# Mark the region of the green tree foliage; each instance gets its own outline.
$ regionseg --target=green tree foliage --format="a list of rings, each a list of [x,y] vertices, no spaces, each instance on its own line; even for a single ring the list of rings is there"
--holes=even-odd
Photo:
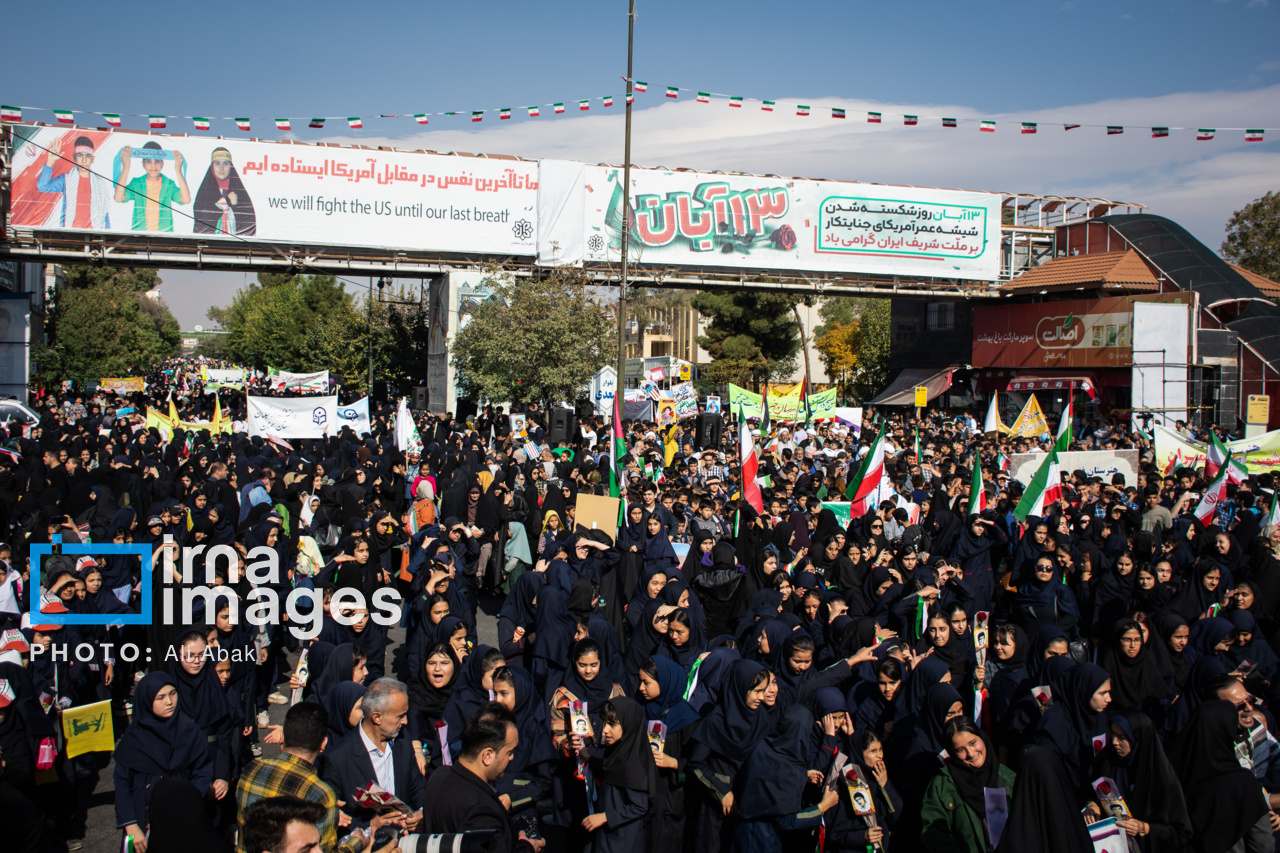
[[[841,393],[862,401],[871,398],[887,385],[890,342],[890,299],[833,297],[825,300],[819,307],[819,316],[825,321],[814,330],[815,344],[827,368],[827,373],[841,383]]]
[[[1233,213],[1226,226],[1227,236],[1220,248],[1222,255],[1229,260],[1254,273],[1275,281],[1280,281],[1280,193],[1269,192]]]
[[[50,345],[33,350],[33,360],[39,360],[41,381],[48,383],[69,379],[85,382],[109,376],[137,375],[152,365],[176,354],[180,345],[180,325],[162,300],[146,295],[162,283],[155,270],[74,265],[65,267],[66,284],[49,306],[46,325]]]
[[[458,332],[452,347],[452,361],[459,373],[459,393],[469,399],[550,404],[578,399],[596,373],[614,355],[616,315],[591,296],[592,281],[580,271],[560,267],[542,279],[515,279],[508,275],[491,274],[483,281],[495,291],[495,298],[485,301],[472,313],[470,322]]]
[[[792,311],[796,298],[787,295],[752,292],[715,292],[699,292],[692,300],[693,306],[709,320],[705,335],[698,337],[698,344],[711,355],[713,362],[709,369],[709,378],[753,385],[786,375],[794,370],[800,346],[799,325]]]
[[[206,315],[226,331],[225,350],[233,360],[262,369],[269,367],[288,370],[328,369],[338,372],[337,368],[327,365],[312,369],[316,359],[307,349],[313,327],[322,322],[335,323],[354,312],[354,301],[334,276],[293,276],[259,273],[257,282],[239,291],[230,306],[210,308]]]

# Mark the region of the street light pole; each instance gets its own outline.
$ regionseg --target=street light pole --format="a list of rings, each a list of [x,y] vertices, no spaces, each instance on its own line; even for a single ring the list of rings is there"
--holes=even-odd
[[[634,40],[635,0],[629,0],[628,22],[627,73],[625,100],[624,163],[621,199],[622,206],[621,273],[618,304],[618,344],[617,377],[615,385],[616,412],[621,413],[624,407],[626,382],[625,377],[625,307],[629,275],[628,257],[630,230],[629,206],[631,155],[632,104],[633,98],[633,46]]]

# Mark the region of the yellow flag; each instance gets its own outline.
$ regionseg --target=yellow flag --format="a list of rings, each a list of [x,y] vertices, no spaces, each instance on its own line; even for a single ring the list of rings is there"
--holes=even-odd
[[[220,398],[215,393],[215,411],[210,432],[215,435],[221,431],[221,424],[222,418],[220,402]]]
[[[171,396],[169,397],[169,412],[168,416],[170,423],[176,425],[180,419],[175,405]]]
[[[1049,433],[1047,421],[1033,393],[1028,400],[1009,432],[1012,438],[1032,438]]]
[[[113,726],[110,700],[71,708],[62,713],[62,722],[68,758],[91,752],[111,752],[114,748]]]
[[[149,429],[153,427],[157,428],[163,436],[170,436],[174,427],[174,422],[167,416],[147,406],[146,415],[146,428]]]
[[[673,459],[679,448],[675,438],[675,433],[678,425],[673,425],[667,432],[664,443],[664,467],[669,467]]]

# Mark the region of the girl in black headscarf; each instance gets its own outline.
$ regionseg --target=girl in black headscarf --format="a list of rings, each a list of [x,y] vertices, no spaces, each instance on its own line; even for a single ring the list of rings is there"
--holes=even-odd
[[[1106,645],[1102,648],[1098,663],[1111,675],[1111,701],[1114,707],[1128,709],[1141,709],[1162,719],[1161,708],[1166,705],[1173,693],[1172,672],[1158,649],[1148,647],[1158,639],[1146,635],[1143,626],[1133,619],[1125,618],[1116,622]]]
[[[972,606],[975,611],[992,611],[995,593],[994,560],[996,547],[1008,542],[1005,533],[991,521],[975,514],[971,514],[949,557],[951,562],[960,564],[965,584],[975,597]]]
[[[208,752],[205,735],[191,718],[180,708],[177,689],[168,673],[152,672],[143,678],[135,688],[132,721],[117,745],[114,754],[114,788],[117,825],[136,842],[144,841],[149,824],[148,798],[151,788],[165,777],[185,779],[202,792],[209,790],[214,780],[214,765]]]
[[[1057,754],[1051,749],[1043,747],[1030,747],[1024,753],[1014,786],[1006,825],[995,853],[1023,853],[1030,850],[1039,853],[1091,853],[1095,849],[1086,825],[1075,810],[1062,804],[1070,802],[1075,795]]]
[[[1027,676],[1027,666],[1030,650],[1030,641],[1021,626],[1010,624],[997,626],[993,634],[994,642],[991,656],[986,667],[988,696],[985,704],[989,709],[989,720],[1002,721],[1018,696],[1019,690]]]
[[[1171,667],[1176,692],[1181,693],[1185,689],[1192,666],[1200,655],[1190,643],[1190,628],[1186,619],[1174,612],[1157,617],[1155,621],[1156,632],[1164,646],[1165,656]]]
[[[178,693],[178,704],[202,731],[210,759],[214,765],[214,790],[218,800],[224,798],[234,780],[231,770],[234,727],[244,723],[239,713],[234,714],[226,701],[224,692],[209,657],[205,656],[207,633],[203,630],[193,630],[185,633],[171,649],[174,658],[168,666]]]
[[[693,728],[701,719],[683,697],[687,682],[687,672],[676,663],[664,657],[654,657],[643,662],[639,668],[637,698],[644,703],[645,716],[651,728],[656,722],[665,727],[659,750],[655,745],[654,761],[657,767],[658,787],[651,797],[653,817],[650,827],[650,850],[677,850],[683,844],[685,820],[684,776],[685,756]]]
[[[1102,775],[1114,780],[1134,817],[1118,822],[1141,853],[1190,851],[1192,830],[1182,789],[1165,752],[1151,718],[1138,710],[1126,710],[1110,715],[1110,743],[1102,758]],[[1090,806],[1096,817],[1107,817],[1098,806]]]
[[[805,838],[812,845],[811,830],[822,823],[822,816],[840,801],[838,789],[826,789],[819,804],[805,805],[804,796],[812,761],[808,733],[814,729],[814,715],[805,706],[797,704],[787,709],[776,732],[765,740],[755,745],[734,782],[734,806],[738,821],[733,838],[733,850],[738,851],[763,851],[767,853],[782,853],[786,841],[788,848]]]
[[[1269,682],[1275,675],[1280,659],[1264,638],[1252,613],[1248,610],[1226,610],[1226,617],[1235,629],[1232,645],[1223,655],[1228,662],[1228,669],[1232,671],[1242,671],[1242,667],[1249,663],[1253,666],[1252,673],[1260,676]]]
[[[340,683],[330,690],[324,702],[324,706],[329,715],[329,726],[328,733],[329,743],[333,745],[357,726],[361,718],[357,708],[366,689],[363,685],[349,681]]]
[[[1269,807],[1261,786],[1250,771],[1242,767],[1236,757],[1235,745],[1240,727],[1239,712],[1230,702],[1212,698],[1197,706],[1175,744],[1170,757],[1173,768],[1181,783],[1197,848],[1201,853],[1227,853],[1243,841],[1245,851],[1269,851],[1273,843],[1268,817]]]
[[[427,755],[419,759],[420,767],[428,765],[439,766],[442,762],[441,731],[437,724],[443,721],[444,713],[463,667],[449,642],[438,642],[427,648],[423,656],[423,662],[407,682],[409,699],[408,732],[416,755],[422,756],[425,750]],[[450,733],[445,729],[443,740],[447,742],[460,736],[460,732]]]
[[[499,647],[508,662],[520,662],[524,665],[531,664],[537,611],[536,601],[545,583],[544,573],[527,571],[520,574],[499,612],[497,628]]]
[[[1098,774],[1094,772],[1096,757],[1105,746],[1107,726],[1105,711],[1109,702],[1110,674],[1095,664],[1083,663],[1073,667],[1065,675],[1060,689],[1053,692],[1052,701],[1039,720],[1034,737],[1035,744],[1054,748],[1059,754],[1071,782],[1080,791],[1091,790],[1088,785]]]
[[[522,666],[502,666],[493,673],[494,701],[503,705],[515,716],[519,732],[519,742],[506,771],[494,786],[497,793],[510,799],[510,813],[514,818],[522,814],[536,814],[536,803],[551,793],[551,768],[557,757],[548,736],[549,724],[546,705],[536,690],[532,677]]]
[[[645,817],[649,810],[650,798],[657,788],[656,768],[647,737],[644,711],[634,700],[623,698],[606,701],[601,710],[601,727],[597,740],[603,744],[603,753],[595,770],[595,778],[598,783],[595,811],[583,819],[581,826],[592,835],[589,850],[593,853],[628,853],[645,849],[647,840]]]
[[[957,851],[961,853],[987,853],[991,839],[990,828],[987,823],[986,790],[1003,788],[1009,804],[1014,803],[1015,774],[1001,764],[985,732],[968,719],[960,718],[949,723],[943,736],[949,759],[930,783],[925,796],[922,812],[923,828],[920,838],[925,849]]]

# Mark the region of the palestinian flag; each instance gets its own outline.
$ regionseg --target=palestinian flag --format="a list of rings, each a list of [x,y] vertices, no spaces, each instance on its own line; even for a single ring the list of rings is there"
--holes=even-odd
[[[205,117],[193,117],[193,123],[196,130],[210,130],[210,120]]]
[[[1198,128],[1196,140],[1201,141],[1205,141],[1214,139],[1216,130],[1212,128]]]
[[[867,123],[882,123],[882,116],[880,112],[867,112]]]
[[[511,108],[503,108],[499,110],[499,116],[500,120],[509,120],[511,117]]]
[[[67,110],[55,110],[53,112],[57,122],[65,124],[74,124],[74,118],[73,111]]]
[[[1054,449],[1058,452],[1067,452],[1070,446],[1072,439],[1073,402],[1069,393],[1067,402],[1067,406],[1061,417],[1057,434],[1054,445]]]
[[[1021,122],[1021,134],[1035,134],[1037,131],[1037,124],[1033,122]]]
[[[154,129],[162,129],[166,127],[166,117],[162,115],[149,115],[149,126]]]
[[[613,414],[612,437],[610,448],[610,497],[620,498],[619,517],[619,526],[625,525],[625,494],[626,490],[625,471],[621,460],[625,456],[627,451],[622,430],[622,423],[620,412],[619,397],[615,393]]]
[[[845,110],[840,108],[832,108],[831,112],[833,119],[845,119],[846,115]]]
[[[276,118],[275,123],[278,130],[291,130],[290,120],[287,118]]]
[[[1107,126],[1107,135],[1117,135],[1122,134],[1124,130],[1123,126]]]
[[[589,100],[579,100],[579,107],[580,111],[585,111],[589,110]]]
[[[251,130],[251,123],[249,118],[241,118],[239,117],[234,119],[238,129],[240,130],[247,131]]]
[[[565,108],[563,103],[553,103],[554,114],[561,114],[565,112]]]
[[[979,513],[988,508],[988,497],[985,490],[980,462],[975,457],[973,475],[969,495],[969,513]]]
[[[796,112],[797,116],[808,116],[810,113],[810,109],[808,105],[797,105]]]
[[[484,111],[472,111],[471,116],[471,120],[474,124],[474,122],[481,122],[483,118]]]
[[[108,125],[112,127],[122,127],[120,114],[102,114]]]
[[[609,107],[613,106],[613,96],[604,96],[602,99],[602,105],[605,107]]]
[[[1218,474],[1206,489],[1205,493],[1194,511],[1195,516],[1207,525],[1211,523],[1219,502],[1225,499],[1228,480],[1228,466],[1224,465]]]
[[[540,117],[540,110],[538,106],[527,106],[528,117]]]
[[[1058,454],[1056,448],[1050,451],[1036,472],[1014,512],[1015,517],[1025,523],[1029,516],[1043,517],[1047,508],[1062,496]]]
[[[668,86],[665,93],[666,97],[676,99],[674,98],[678,98],[679,88],[672,86]]]
[[[983,120],[980,124],[980,132],[995,132],[996,128],[996,122],[991,120]]]
[[[326,120],[325,118],[313,117],[309,124],[309,128],[319,129],[323,129]]]
[[[756,456],[755,445],[742,408],[740,406],[738,426],[740,450],[740,460],[742,484],[741,489],[743,498],[759,513],[763,513],[764,509],[763,499],[759,485],[756,480],[758,471],[758,460]]]
[[[918,116],[914,115],[904,115],[904,125],[909,126],[913,126],[918,125]]]
[[[864,515],[871,509],[880,484],[885,474],[885,445],[884,438],[887,421],[882,423],[870,449],[864,457],[856,474],[850,479],[846,489],[846,495],[852,503],[851,517]]]
[[[777,103],[773,101],[766,100],[762,102],[762,111],[772,111]]]
[[[647,91],[647,83],[642,81],[634,81],[634,91],[643,93]]]
[[[21,108],[5,105],[0,107],[0,120],[10,122],[20,122],[22,118]]]
[[[1064,124],[1064,130],[1069,131],[1075,129],[1077,129],[1081,126],[1078,124]]]
[[[1164,138],[1169,136],[1169,127],[1151,127],[1151,138]]]
[[[350,129],[363,129],[363,124],[360,117],[348,117],[347,119]]]
[[[698,92],[696,98],[698,103],[708,104],[710,99],[710,94],[705,92]]]
[[[957,127],[957,119],[953,118],[948,118],[944,117],[942,120],[942,124],[944,128],[953,128]]]
[[[1245,133],[1245,141],[1256,142],[1264,141],[1264,129],[1247,129]]]
[[[429,124],[429,120],[426,114],[415,114],[413,117],[417,123],[421,125],[425,125]]]
[[[740,108],[742,107],[743,99],[742,97],[734,96],[729,98],[729,107]]]

